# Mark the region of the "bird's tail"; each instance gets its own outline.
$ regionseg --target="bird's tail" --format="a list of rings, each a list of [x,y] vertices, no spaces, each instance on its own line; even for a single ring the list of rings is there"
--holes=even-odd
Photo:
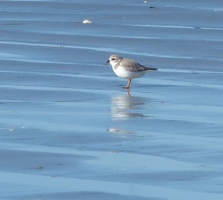
[[[146,70],[151,71],[156,71],[158,69],[156,68],[150,67],[146,67]]]

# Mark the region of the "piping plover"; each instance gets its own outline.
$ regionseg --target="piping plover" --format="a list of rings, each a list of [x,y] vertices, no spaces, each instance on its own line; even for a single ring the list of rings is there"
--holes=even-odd
[[[148,71],[153,71],[158,69],[156,68],[146,67],[133,60],[127,58],[123,58],[116,54],[110,56],[108,61],[106,62],[111,64],[113,70],[117,76],[126,79],[128,79],[128,82],[126,88],[127,90],[128,88],[129,90],[132,79],[141,77]]]

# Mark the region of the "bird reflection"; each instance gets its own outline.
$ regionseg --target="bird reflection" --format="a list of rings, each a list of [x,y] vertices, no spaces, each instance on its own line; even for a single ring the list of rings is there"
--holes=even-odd
[[[145,103],[143,98],[141,97],[132,96],[128,93],[127,95],[113,97],[112,99],[112,103],[111,108],[112,119],[117,120],[123,120],[131,118],[140,117],[145,117],[145,115],[141,113],[143,106]]]

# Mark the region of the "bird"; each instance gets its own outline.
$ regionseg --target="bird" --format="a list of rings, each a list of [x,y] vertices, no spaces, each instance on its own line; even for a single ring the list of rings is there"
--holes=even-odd
[[[130,88],[130,86],[132,79],[141,77],[148,71],[155,71],[158,69],[156,68],[150,67],[146,67],[131,59],[127,58],[123,58],[120,56],[116,54],[114,54],[110,56],[107,62],[108,63],[110,63],[114,72],[117,76],[121,78],[128,79],[128,82],[126,87],[125,87],[128,91]]]

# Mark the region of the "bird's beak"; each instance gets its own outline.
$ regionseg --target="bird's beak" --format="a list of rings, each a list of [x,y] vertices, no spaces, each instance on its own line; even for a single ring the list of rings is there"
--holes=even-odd
[[[109,60],[105,63],[109,63],[110,61]]]

